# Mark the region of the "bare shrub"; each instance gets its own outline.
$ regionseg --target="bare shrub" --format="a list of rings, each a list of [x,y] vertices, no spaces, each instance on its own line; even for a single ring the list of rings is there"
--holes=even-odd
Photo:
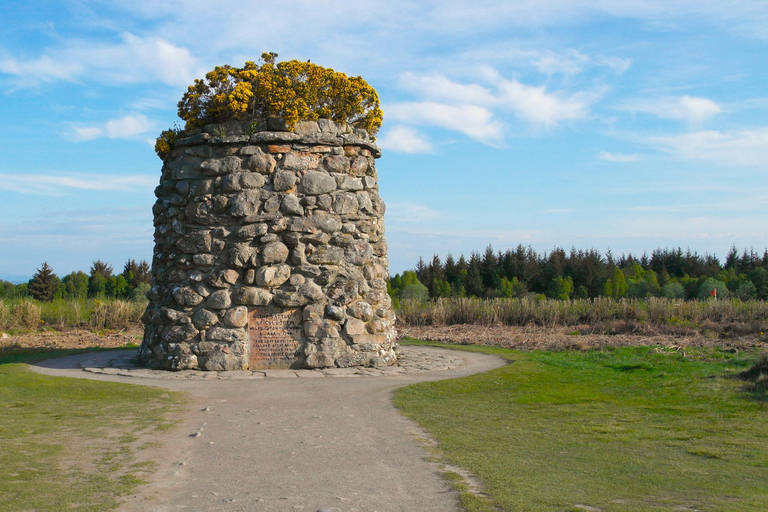
[[[41,320],[41,311],[39,306],[35,303],[31,301],[26,300],[17,303],[13,306],[11,314],[11,326],[18,329],[31,330],[37,329]]]
[[[640,332],[646,334],[662,333],[673,334],[688,334],[701,331],[728,332],[743,334],[763,332],[768,324],[768,303],[761,301],[687,301],[653,297],[645,299],[614,299],[606,297],[591,299],[578,299],[567,301],[526,297],[489,299],[467,298],[441,298],[429,302],[401,300],[397,316],[403,324],[412,326],[469,324],[490,325],[502,325],[579,326],[582,330],[586,324],[593,332],[616,333]]]
[[[90,327],[94,329],[125,329],[138,323],[145,307],[144,303],[120,300],[100,301],[96,299],[90,318]]]

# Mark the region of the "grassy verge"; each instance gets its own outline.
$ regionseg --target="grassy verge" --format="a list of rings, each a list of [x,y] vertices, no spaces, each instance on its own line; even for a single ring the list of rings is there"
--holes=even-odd
[[[120,497],[134,490],[152,465],[138,461],[136,451],[148,447],[146,434],[158,433],[171,427],[173,414],[184,400],[183,395],[155,388],[106,382],[44,376],[30,371],[26,363],[39,359],[76,352],[68,351],[37,353],[33,351],[15,351],[0,355],[0,486],[0,511],[51,510],[103,511],[116,508]]]
[[[462,349],[498,354],[514,362],[508,366],[485,374],[455,380],[419,384],[397,390],[394,404],[425,428],[435,438],[445,462],[467,469],[480,479],[491,501],[463,496],[466,510],[545,511],[578,511],[582,505],[610,512],[695,510],[718,511],[760,511],[768,509],[768,405],[764,393],[744,391],[744,383],[734,377],[755,362],[756,355],[736,355],[712,349],[683,354],[644,347],[582,352],[518,352],[497,348],[470,346]]]

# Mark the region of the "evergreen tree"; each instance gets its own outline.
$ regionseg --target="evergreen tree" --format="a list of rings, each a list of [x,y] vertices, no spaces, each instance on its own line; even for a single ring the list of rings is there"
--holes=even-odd
[[[145,283],[149,283],[151,278],[151,270],[149,265],[145,259],[137,263],[134,259],[129,259],[124,266],[122,274],[131,288],[135,288],[140,284]]]
[[[498,266],[498,258],[490,244],[486,249],[480,265],[480,274],[485,296],[493,296],[493,291],[498,289],[501,279]]]
[[[453,257],[450,253],[446,257],[444,266],[445,278],[451,285],[455,282],[458,275],[459,270]]]
[[[33,278],[29,281],[28,286],[29,293],[36,299],[40,301],[49,301],[53,300],[55,294],[58,289],[60,283],[59,279],[48,264],[45,261],[33,276]]]
[[[106,293],[107,284],[112,276],[113,267],[107,263],[97,259],[93,263],[90,269],[89,284],[89,297],[103,297]]]
[[[93,276],[97,274],[101,275],[107,279],[111,277],[113,272],[113,267],[107,263],[97,258],[93,263],[90,269],[90,276]]]
[[[71,298],[87,298],[89,281],[88,275],[81,271],[77,271],[69,274],[62,279],[62,283],[64,284],[64,289],[66,297]]]

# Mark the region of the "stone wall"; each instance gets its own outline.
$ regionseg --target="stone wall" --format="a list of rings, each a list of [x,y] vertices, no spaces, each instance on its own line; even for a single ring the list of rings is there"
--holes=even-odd
[[[384,237],[384,204],[379,196],[375,160],[381,153],[364,131],[327,121],[301,122],[289,133],[277,120],[259,125],[207,125],[197,133],[178,141],[165,160],[154,209],[155,243],[152,286],[143,320],[146,328],[138,360],[149,367],[168,369],[234,370],[273,367],[381,366],[395,362],[397,349],[393,309],[385,286],[388,278],[387,246]]]

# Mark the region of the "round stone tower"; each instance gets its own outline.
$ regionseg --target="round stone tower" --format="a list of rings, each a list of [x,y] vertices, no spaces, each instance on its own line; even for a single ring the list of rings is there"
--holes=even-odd
[[[325,120],[300,122],[289,132],[281,121],[272,118],[268,122],[211,124],[176,142],[165,159],[154,208],[155,240],[150,301],[144,316],[145,332],[138,360],[148,367],[166,369],[237,370],[263,368],[306,368],[389,365],[396,360],[395,320],[385,283],[388,278],[387,246],[384,237],[384,202],[379,198],[375,162],[381,152],[365,131]]]

